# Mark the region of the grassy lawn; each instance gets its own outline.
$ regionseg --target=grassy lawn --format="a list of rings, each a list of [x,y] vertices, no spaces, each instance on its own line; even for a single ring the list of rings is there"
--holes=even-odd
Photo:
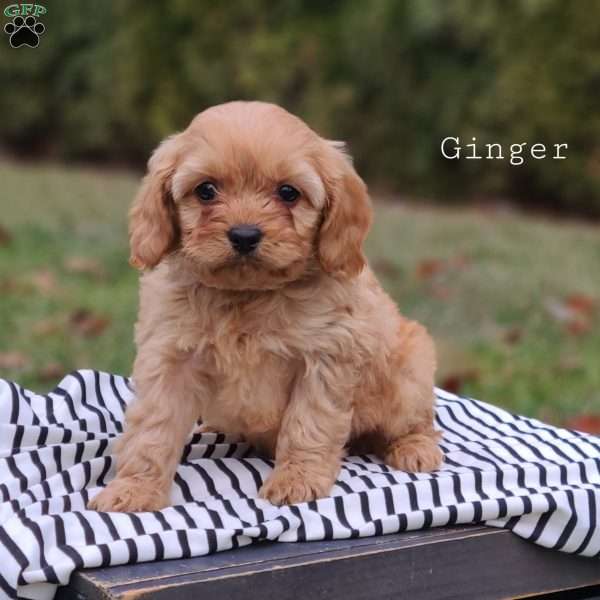
[[[600,258],[600,227],[535,219],[514,213],[422,208],[379,202],[376,206],[376,222],[368,242],[368,255],[384,284],[406,314],[425,323],[437,340],[440,356],[439,383],[522,413],[560,424],[580,415],[600,414],[600,338],[595,311],[600,295],[600,278],[596,275]],[[69,369],[89,367],[128,374],[133,357],[132,330],[137,301],[137,274],[127,265],[126,212],[137,183],[137,175],[47,166],[24,166],[0,161],[0,359],[0,374],[40,391],[49,390]]]

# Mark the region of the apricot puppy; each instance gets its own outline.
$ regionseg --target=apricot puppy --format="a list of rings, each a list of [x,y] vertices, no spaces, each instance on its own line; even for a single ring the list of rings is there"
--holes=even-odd
[[[260,496],[276,504],[303,502],[328,495],[339,472],[341,459],[349,445],[360,442],[362,451],[374,452],[395,469],[426,472],[438,468],[443,459],[433,425],[434,346],[424,327],[401,316],[367,264],[361,249],[372,219],[368,192],[340,143],[323,140],[301,120],[275,105],[258,102],[234,102],[210,108],[197,116],[186,130],[163,141],[150,159],[147,174],[130,212],[131,264],[145,271],[141,278],[139,318],[136,327],[137,355],[132,373],[138,398],[127,410],[125,432],[117,444],[117,477],[89,503],[96,510],[137,511],[160,509],[170,504],[170,488],[188,436],[200,417],[206,429],[242,434],[259,452],[275,458],[275,468],[260,490]]]

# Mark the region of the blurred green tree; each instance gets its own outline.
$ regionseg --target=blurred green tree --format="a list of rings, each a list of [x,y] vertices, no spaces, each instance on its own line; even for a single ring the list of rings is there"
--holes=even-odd
[[[323,134],[348,140],[358,164],[368,179],[396,190],[433,195],[445,201],[470,195],[509,195],[526,203],[599,216],[600,212],[600,115],[596,108],[600,90],[600,3],[587,1],[566,3],[559,0],[425,0],[380,0],[368,3],[357,0],[278,0],[242,0],[218,3],[207,0],[159,0],[143,3],[133,0],[111,2],[53,0],[43,18],[47,30],[38,49],[5,47],[0,53],[0,139],[6,151],[72,159],[141,163],[161,137],[185,126],[192,116],[209,105],[233,99],[259,99],[277,102],[301,116]],[[448,135],[485,142],[569,143],[568,161],[530,160],[518,167],[503,161],[447,161],[440,155],[439,142]]]

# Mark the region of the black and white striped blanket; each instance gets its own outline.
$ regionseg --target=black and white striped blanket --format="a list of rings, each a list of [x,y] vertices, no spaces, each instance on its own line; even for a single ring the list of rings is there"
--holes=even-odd
[[[114,476],[113,443],[122,430],[124,409],[134,396],[127,378],[83,369],[66,376],[51,394],[34,394],[11,382],[0,380],[0,598],[26,597],[41,600],[52,598],[58,585],[66,584],[75,569],[203,555],[267,539],[285,542],[368,536],[459,523],[484,522],[493,526],[510,528],[515,534],[546,547],[587,556],[600,555],[600,438],[545,425],[541,422],[511,414],[490,405],[437,390],[437,425],[443,432],[444,468],[430,475],[393,471],[371,456],[354,456],[347,458],[330,498],[292,506],[276,507],[257,498],[257,490],[272,469],[272,463],[254,456],[246,443],[225,434],[196,434],[187,446],[173,486],[173,506],[159,512],[130,514],[100,513],[86,510],[87,501]]]

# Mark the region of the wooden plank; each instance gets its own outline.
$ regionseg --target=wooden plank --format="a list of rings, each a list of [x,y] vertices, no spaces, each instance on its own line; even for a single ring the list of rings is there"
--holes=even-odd
[[[265,543],[205,557],[83,571],[74,575],[69,586],[61,591],[56,598],[151,600],[161,600],[175,597],[179,600],[217,597],[232,600],[283,600],[296,598],[367,599],[409,597],[413,600],[426,598],[468,600],[502,599],[600,585],[600,566],[597,561],[545,550],[522,540],[508,531],[477,526],[466,526],[405,533],[381,537],[309,543]]]

